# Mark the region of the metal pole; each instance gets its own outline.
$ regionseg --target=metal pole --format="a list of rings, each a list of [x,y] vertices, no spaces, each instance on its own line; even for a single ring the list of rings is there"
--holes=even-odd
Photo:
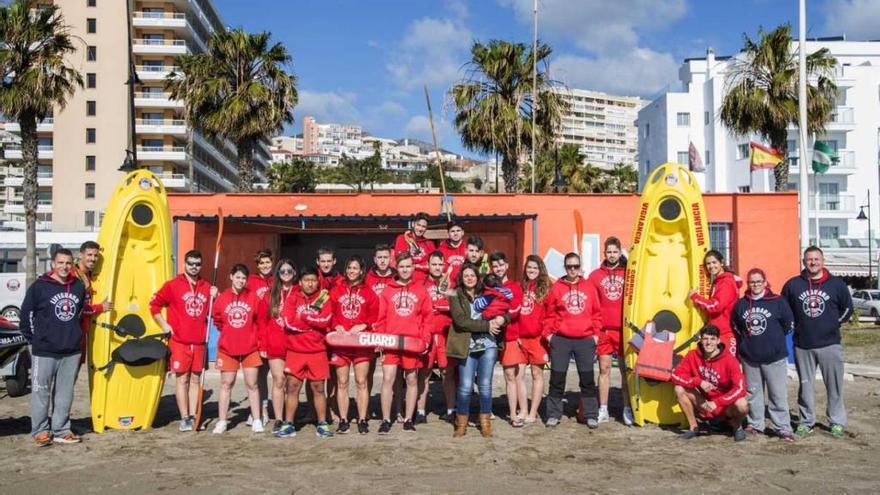
[[[535,154],[536,144],[535,137],[536,115],[538,104],[538,97],[536,89],[537,41],[538,17],[538,5],[537,0],[534,0],[533,7],[534,20],[532,52],[533,62],[533,77],[531,119],[531,193],[535,194],[535,171],[536,167]]]
[[[800,148],[799,171],[799,206],[801,251],[803,252],[809,245],[809,215],[808,176],[807,169],[808,155],[806,138],[807,126],[807,101],[806,78],[806,48],[805,43],[806,23],[805,0],[799,0],[799,123],[799,140]]]
[[[872,240],[871,217],[870,190],[868,190],[867,208],[868,212],[868,266],[869,270],[868,281],[869,288],[871,284],[872,272]],[[878,286],[880,286],[880,273],[878,273]]]

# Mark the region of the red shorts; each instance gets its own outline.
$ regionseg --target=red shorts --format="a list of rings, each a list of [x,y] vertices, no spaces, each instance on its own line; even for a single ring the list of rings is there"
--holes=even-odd
[[[615,354],[619,356],[623,356],[622,344],[621,346],[622,336],[622,331],[618,329],[603,329],[600,334],[596,349],[597,356],[602,356]]]
[[[548,350],[541,336],[535,337],[521,337],[519,340],[519,348],[524,358],[525,363],[530,365],[543,366],[548,362]]]
[[[355,365],[364,362],[369,362],[376,358],[376,354],[375,351],[368,349],[358,349],[354,350],[330,350],[329,364],[335,366],[342,366]]]
[[[310,353],[304,353],[288,350],[286,354],[284,372],[291,375],[300,380],[322,381],[330,378],[329,360],[326,352],[322,351]]]
[[[251,368],[258,368],[264,364],[259,352],[255,351],[249,354],[242,356],[229,356],[218,350],[214,368],[222,372],[227,371],[237,371],[238,369]]]
[[[446,346],[447,338],[444,333],[432,335],[432,339],[427,353],[424,357],[423,367],[428,369],[439,368],[446,368],[448,365],[448,360],[446,354]]]
[[[169,338],[168,346],[169,350],[169,369],[175,373],[201,373],[204,368],[204,362],[206,347],[204,344],[184,344]]]
[[[515,366],[521,364],[526,364],[526,358],[518,342],[516,341],[505,341],[500,354],[500,362],[503,367]]]
[[[394,365],[406,370],[413,369],[419,369],[423,368],[426,360],[426,356],[412,353],[389,350],[384,350],[382,365]]]

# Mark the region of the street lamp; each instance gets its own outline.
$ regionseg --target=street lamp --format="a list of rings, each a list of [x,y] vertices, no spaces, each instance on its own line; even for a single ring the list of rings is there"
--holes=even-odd
[[[859,205],[860,212],[856,218],[858,220],[868,220],[868,267],[869,271],[868,278],[868,286],[871,287],[872,269],[872,236],[870,214],[871,216],[870,199],[870,192],[868,189],[867,204],[865,205]],[[880,284],[880,277],[878,277],[878,284]],[[865,215],[865,209],[867,209],[867,215]]]

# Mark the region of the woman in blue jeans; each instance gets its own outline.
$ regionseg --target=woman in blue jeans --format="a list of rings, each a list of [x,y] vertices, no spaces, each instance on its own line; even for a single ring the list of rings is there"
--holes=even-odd
[[[471,393],[476,376],[479,394],[480,414],[480,429],[483,437],[491,437],[491,427],[492,383],[493,369],[504,341],[499,335],[510,319],[510,315],[500,316],[487,320],[473,317],[473,301],[483,293],[476,265],[465,263],[457,276],[455,293],[449,297],[452,324],[449,331],[446,350],[447,357],[458,360],[459,377],[456,402],[456,412],[454,437],[460,437],[465,434],[468,422]]]

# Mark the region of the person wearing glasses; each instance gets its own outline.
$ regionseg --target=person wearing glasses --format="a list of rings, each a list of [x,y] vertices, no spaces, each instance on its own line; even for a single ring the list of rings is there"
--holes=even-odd
[[[218,291],[200,276],[202,265],[202,254],[196,250],[190,250],[184,256],[184,273],[166,282],[153,296],[150,303],[150,310],[154,319],[163,331],[170,334],[168,346],[169,350],[169,365],[176,378],[175,389],[175,396],[181,419],[178,431],[192,431],[198,398],[198,388],[205,361],[209,298],[215,298]],[[164,308],[165,316],[161,315]]]
[[[793,330],[793,314],[787,301],[771,291],[764,272],[759,268],[753,268],[748,272],[747,281],[749,290],[735,305],[732,318],[733,327],[739,339],[739,354],[747,386],[746,396],[749,410],[745,432],[753,435],[764,434],[765,428],[764,388],[766,384],[769,401],[769,415],[776,428],[775,435],[787,441],[794,441],[789,412],[787,390],[787,358],[786,335]]]
[[[543,332],[549,344],[551,369],[547,405],[546,427],[556,427],[560,422],[563,411],[563,395],[570,358],[573,353],[578,374],[582,403],[587,426],[591,429],[598,428],[598,400],[593,368],[598,340],[602,327],[602,312],[597,291],[593,284],[581,276],[581,262],[578,254],[571,252],[564,257],[565,276],[554,283],[547,301],[547,321]]]
[[[272,430],[273,434],[278,433],[283,425],[283,416],[285,400],[286,380],[284,369],[287,350],[286,341],[287,337],[282,315],[285,303],[293,290],[297,280],[297,273],[292,261],[288,259],[281,259],[275,266],[271,287],[266,298],[267,302],[261,326],[260,351],[261,357],[267,361],[272,378],[271,398],[275,421]]]

